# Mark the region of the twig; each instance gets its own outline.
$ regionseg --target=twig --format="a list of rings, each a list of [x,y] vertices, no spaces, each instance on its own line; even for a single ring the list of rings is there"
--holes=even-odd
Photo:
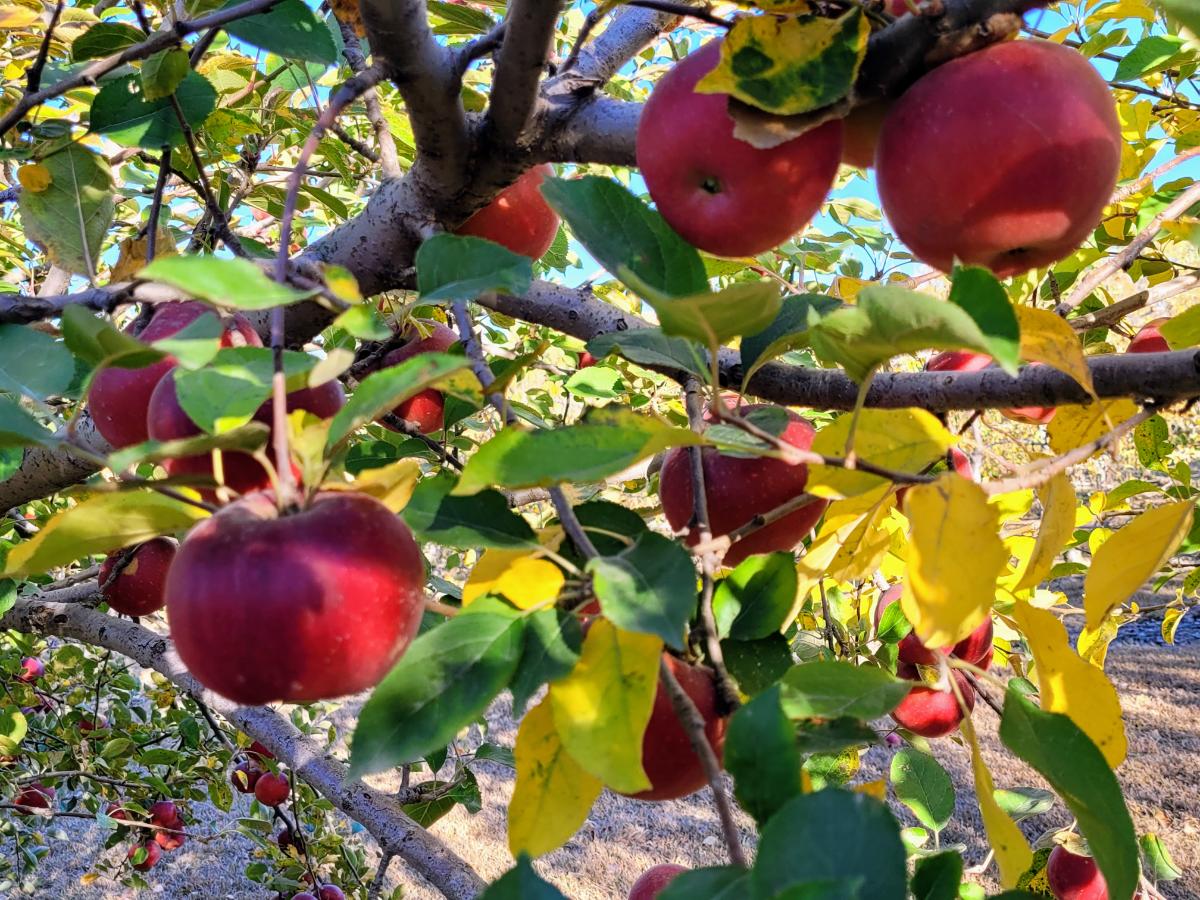
[[[621,0],[625,5],[652,10],[682,17],[691,18],[721,27],[727,30],[732,27],[733,22],[713,13],[707,5],[695,7],[682,3],[675,3],[668,0]]]
[[[367,118],[373,129],[377,145],[381,172],[384,178],[398,178],[403,174],[397,153],[395,142],[383,114],[378,88],[370,88],[363,93],[363,97]],[[343,37],[343,54],[352,72],[357,75],[365,71],[368,67],[360,46],[358,36],[352,26],[338,19],[339,28]]]
[[[39,90],[42,76],[48,57],[49,48],[53,38],[55,30],[63,12],[65,4],[64,0],[59,0],[52,13],[36,57],[27,74],[26,94],[36,94]]]
[[[1200,154],[1200,145],[1184,151],[1156,168],[1131,182],[1117,188],[1111,199],[1111,203],[1118,203],[1132,196],[1153,183],[1157,178],[1173,169],[1177,166]]]
[[[1188,291],[1200,287],[1200,273],[1189,273],[1134,293],[1100,310],[1068,319],[1069,324],[1076,330],[1084,330],[1100,327],[1111,327],[1133,312]]]
[[[379,900],[384,886],[389,866],[393,858],[391,854],[386,853],[381,856],[376,873],[369,888],[367,900]]]
[[[193,131],[177,96],[173,93],[169,99],[183,134],[197,172],[198,183],[207,213],[212,220],[218,237],[223,241],[231,252],[240,257],[246,258],[247,254],[236,234],[232,231],[227,218],[212,190]]]
[[[814,503],[823,502],[822,498],[812,494],[802,493],[767,511],[757,515],[747,522],[725,535],[711,538],[707,543],[701,541],[692,547],[693,553],[697,554],[721,552],[727,552],[729,546],[757,531],[802,508]]]
[[[371,162],[379,162],[379,153],[357,138],[352,135],[345,127],[335,122],[331,127],[332,132],[349,147]]]
[[[978,696],[999,716],[1003,717],[1003,709],[978,680],[973,673],[962,669],[958,669],[964,676],[972,686]]]
[[[163,195],[171,169],[171,147],[168,145],[163,147],[158,173],[148,217],[146,244],[146,262],[151,263],[156,256],[158,229],[163,200]]]

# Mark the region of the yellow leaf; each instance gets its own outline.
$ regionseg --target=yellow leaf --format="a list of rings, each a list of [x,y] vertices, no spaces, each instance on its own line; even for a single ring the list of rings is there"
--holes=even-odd
[[[1170,608],[1164,611],[1163,620],[1161,624],[1161,632],[1164,642],[1174,645],[1175,641],[1175,636],[1179,625],[1184,615],[1185,610],[1176,608]]]
[[[126,238],[120,242],[117,261],[113,266],[108,279],[112,282],[131,281],[147,263],[148,237],[142,236]],[[155,246],[155,257],[177,255],[178,251],[171,230],[160,223]]]
[[[853,303],[862,289],[876,283],[868,280],[846,276],[839,276],[835,281],[834,286],[835,294],[847,303]]]
[[[101,877],[100,873],[90,872],[80,876],[80,883],[85,886],[89,886],[98,881]]]
[[[839,581],[868,575],[878,567],[890,544],[891,534],[883,525],[891,506],[892,493],[886,484],[873,492],[833,503],[828,507],[819,530],[797,564],[798,586],[796,602],[800,604],[824,577]]]
[[[23,28],[40,21],[41,17],[38,12],[29,8],[12,4],[2,4],[0,8],[0,29],[12,29]]]
[[[1105,618],[1098,629],[1092,630],[1085,627],[1080,631],[1076,646],[1079,656],[1093,666],[1103,670],[1105,665],[1108,648],[1121,626],[1138,617],[1132,614],[1121,615],[1111,615]]]
[[[957,441],[935,416],[923,409],[865,409],[861,411],[855,434],[854,451],[859,458],[883,467],[909,473],[917,473],[943,456]],[[838,467],[810,466],[806,490],[819,496],[833,498],[856,496],[888,482],[879,476]],[[845,414],[819,432],[813,441],[813,451],[828,456],[843,456],[853,416]]]
[[[519,608],[527,609],[555,599],[565,583],[565,577],[558,567],[544,558],[541,548],[528,548],[504,549],[494,548],[486,550],[473,569],[463,589],[463,604],[468,605],[476,599],[487,594],[501,594]],[[544,543],[556,545],[562,540],[561,529],[550,529],[546,534],[548,538]]]
[[[187,528],[209,514],[202,509],[148,489],[96,494],[57,514],[33,537],[13,547],[8,555],[2,577],[42,573],[84,557],[99,554]]]
[[[852,786],[855,792],[862,793],[875,798],[881,802],[886,802],[887,796],[887,782],[883,779],[879,779],[862,783]]]
[[[421,473],[419,462],[413,459],[402,459],[384,466],[365,470],[358,475],[353,483],[344,487],[367,494],[382,502],[392,513],[399,513],[407,506]]]
[[[1047,427],[1051,449],[1057,454],[1062,454],[1095,440],[1111,431],[1113,427],[1137,414],[1139,407],[1126,397],[1086,404],[1082,406],[1069,406],[1059,407],[1054,418]]]
[[[997,510],[1000,522],[1007,522],[1024,517],[1032,508],[1035,493],[1030,489],[1021,489],[991,497],[989,502]]]
[[[1079,339],[1070,325],[1053,311],[1025,306],[1016,306],[1021,334],[1021,358],[1026,361],[1045,363],[1071,376],[1090,394],[1095,394],[1091,376]]]
[[[947,474],[931,484],[913,486],[905,497],[905,513],[911,524],[907,571],[901,603],[920,640],[931,648],[951,645],[968,636],[987,616],[994,601],[997,579],[1008,559],[999,535],[998,511],[990,505],[982,487],[955,474]]]
[[[508,844],[514,858],[522,853],[538,856],[558,848],[573,836],[586,819],[593,804],[603,789],[601,782],[582,768],[566,751],[555,728],[550,702],[545,699],[526,714],[519,727],[514,751],[516,771],[516,780],[508,810]]]
[[[18,181],[24,189],[34,193],[43,193],[51,184],[53,179],[49,169],[40,163],[29,163],[18,168],[17,173]]]
[[[1126,756],[1127,746],[1119,700],[1115,689],[1102,670],[1086,662],[1071,648],[1066,629],[1053,613],[1036,608],[1024,602],[1017,602],[1012,611],[1034,657],[1041,704],[1046,711],[1065,714],[1097,745],[1112,769],[1118,767]]]
[[[975,790],[980,811],[989,843],[995,855],[1000,874],[1000,885],[1006,889],[1015,887],[1019,878],[1031,866],[1033,854],[1019,827],[1000,807],[994,797],[994,782],[982,756],[970,716],[964,716],[960,728],[970,747]]]
[[[1046,578],[1053,567],[1054,561],[1074,532],[1076,493],[1067,473],[1059,473],[1036,491],[1044,509],[1035,545],[1016,587],[1018,591],[1034,588]]]
[[[1113,534],[1096,550],[1085,578],[1084,593],[1087,627],[1094,630],[1112,610],[1130,598],[1169,559],[1192,525],[1194,501],[1187,500],[1167,504],[1144,512]]]
[[[594,621],[586,637],[580,659],[571,673],[551,686],[549,694],[556,728],[568,753],[590,773],[614,790],[624,793],[636,793],[647,789],[651,786],[642,766],[642,742],[656,696],[662,641],[654,636],[622,631],[603,618]]]

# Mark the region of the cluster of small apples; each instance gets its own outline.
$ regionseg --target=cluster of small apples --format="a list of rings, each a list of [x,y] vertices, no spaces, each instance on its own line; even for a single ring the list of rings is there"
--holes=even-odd
[[[656,207],[672,227],[692,245],[718,256],[751,256],[771,250],[797,233],[813,218],[829,192],[841,162],[875,166],[883,208],[897,235],[921,261],[945,272],[957,261],[987,266],[1002,278],[1056,262],[1073,252],[1094,230],[1117,182],[1122,143],[1115,105],[1105,82],[1081,54],[1065,46],[1034,40],[999,43],[943,64],[922,77],[889,106],[881,103],[855,111],[848,119],[829,121],[775,147],[759,149],[735,137],[726,94],[698,93],[697,85],[719,62],[722,43],[716,39],[685,58],[660,79],[645,106],[637,134],[637,162]],[[892,13],[906,14],[907,4],[893,0]]]
[[[178,849],[186,843],[185,822],[181,811],[175,802],[161,799],[150,806],[149,811],[152,836],[131,845],[127,852],[127,858],[134,869],[144,872],[154,868],[160,860],[163,852],[170,852]],[[119,822],[129,822],[130,818],[129,812],[118,803],[110,802],[105,809],[105,815]]]
[[[975,689],[960,669],[949,670],[956,689],[940,690],[923,683],[920,668],[938,665],[941,656],[950,656],[985,670],[989,668],[993,659],[993,624],[990,616],[970,634],[956,644],[936,651],[928,648],[912,631],[898,643],[897,676],[918,683],[892,712],[893,719],[906,730],[927,738],[943,737],[956,730],[965,715],[974,709]],[[876,606],[874,619],[877,629],[886,609],[899,600],[903,589],[902,584],[895,584],[881,594]]]
[[[286,801],[291,791],[291,785],[287,776],[279,772],[268,771],[267,766],[269,760],[274,760],[274,754],[258,741],[254,741],[247,751],[243,760],[230,771],[230,782],[239,793],[252,794],[263,806],[277,807]]]

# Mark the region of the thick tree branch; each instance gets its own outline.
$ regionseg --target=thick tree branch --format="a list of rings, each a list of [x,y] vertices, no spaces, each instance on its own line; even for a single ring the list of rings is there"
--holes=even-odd
[[[462,900],[475,897],[486,885],[475,872],[447,846],[409,818],[395,798],[361,784],[348,781],[345,767],[292,725],[287,718],[269,707],[241,707],[205,689],[187,672],[169,639],[133,622],[112,617],[78,603],[63,603],[34,598],[19,598],[13,608],[0,619],[0,626],[26,632],[75,639],[120,653],[145,668],[154,669],[196,699],[263,744],[296,774],[350,817],[364,826],[378,842],[384,855],[397,855],[447,897]]]
[[[617,71],[660,34],[678,24],[679,16],[653,10],[625,7],[616,12],[603,32],[581,49],[572,65],[564,70],[554,81],[559,85],[570,84],[575,90],[587,86],[594,88],[602,85],[615,75]]]
[[[590,163],[630,166],[636,166],[636,132],[643,104],[611,99],[598,94],[581,102],[572,96],[558,96],[549,103],[546,124],[541,141],[533,150],[540,161]]]
[[[485,120],[485,132],[497,146],[503,148],[517,145],[531,120],[537,102],[539,81],[546,67],[556,24],[561,7],[561,0],[514,0],[509,6],[504,37],[499,53]]]

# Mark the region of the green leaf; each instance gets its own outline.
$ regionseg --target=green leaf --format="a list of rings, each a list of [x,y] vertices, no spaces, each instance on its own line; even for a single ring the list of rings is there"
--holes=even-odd
[[[702,443],[703,439],[687,429],[670,425],[658,419],[637,414],[626,408],[608,407],[594,410],[580,423],[553,429],[526,430],[518,427],[505,428],[484,444],[468,459],[455,493],[470,494],[490,486],[515,488],[549,486],[568,481],[577,483],[599,481],[624,470],[635,463],[669,447]]]
[[[731,574],[717,583],[713,603],[718,630],[722,638],[731,637],[738,640],[752,640],[766,637],[782,630],[795,603],[798,584],[794,556],[790,553],[775,553],[768,555],[752,556],[738,565]]]
[[[440,353],[421,353],[396,365],[373,373],[363,380],[345,405],[332,419],[326,446],[328,454],[360,427],[384,414],[408,398],[458,373],[467,380],[474,381],[474,376],[469,374],[470,362],[465,356]],[[505,429],[502,435],[516,429]],[[476,380],[473,387],[479,387]]]
[[[683,338],[665,335],[660,328],[642,328],[632,330],[611,332],[597,336],[587,343],[587,349],[596,359],[601,359],[615,352],[629,361],[648,367],[678,369],[701,378],[708,378],[708,365],[705,355],[694,343]]]
[[[195,371],[176,366],[168,376],[174,379],[179,404],[195,424],[206,433],[217,433],[246,424],[254,414],[270,398],[273,373],[272,351],[262,347],[240,347],[219,349],[211,364]],[[284,352],[284,368],[286,375],[295,376],[312,368],[316,362],[315,358],[299,352]]]
[[[1194,0],[1157,0],[1158,4],[1171,16],[1195,34],[1200,35],[1200,9],[1195,5]]]
[[[567,223],[579,242],[611,273],[622,279],[622,271],[632,273],[639,282],[666,296],[685,296],[707,291],[708,281],[700,255],[666,224],[662,217],[613,179],[596,176],[587,176],[577,179],[546,179],[540,187],[545,198]]]
[[[0,447],[0,482],[5,481],[18,471],[24,458],[24,451],[18,447]],[[0,432],[0,443],[3,443],[2,432]]]
[[[1135,427],[1134,442],[1139,461],[1143,466],[1165,471],[1173,449],[1171,442],[1168,424],[1162,416],[1155,414]]]
[[[423,300],[431,303],[475,299],[485,292],[520,294],[528,290],[532,277],[532,263],[529,258],[514,253],[500,245],[482,238],[441,233],[428,238],[417,248],[416,261],[418,288]]]
[[[610,367],[597,365],[576,371],[567,380],[564,386],[571,395],[583,399],[611,399],[620,396],[621,392],[618,388],[621,381],[621,373]]]
[[[435,34],[483,34],[495,24],[495,20],[484,11],[463,5],[437,0],[429,0],[428,7],[431,14],[444,23],[435,26]]]
[[[876,367],[896,355],[928,349],[968,349],[986,353],[990,351],[987,340],[971,316],[959,306],[922,293],[892,286],[870,286],[858,294],[857,305],[836,310],[810,325],[810,343],[820,358],[843,365],[848,375],[860,383]]]
[[[1017,688],[1010,686],[1006,696],[999,732],[1002,743],[1019,758],[1026,762],[1046,779],[1070,809],[1102,872],[1111,897],[1130,897],[1137,886],[1139,870],[1137,842],[1133,824],[1116,778],[1099,749],[1066,715],[1042,711],[1022,695]]]
[[[0,390],[23,395],[39,400],[64,394],[72,384],[75,374],[75,360],[66,346],[49,335],[31,328],[15,325],[0,325]]]
[[[952,782],[945,770],[932,756],[910,747],[904,747],[891,759],[890,778],[896,797],[909,808],[920,822],[932,831],[939,832],[945,827],[954,811],[955,794]]]
[[[518,665],[523,644],[524,621],[519,612],[498,603],[480,601],[417,638],[394,668],[376,688],[361,711],[351,748],[351,777],[359,777],[416,760],[451,741],[459,730],[483,713],[489,703],[508,684]]]
[[[265,12],[227,23],[223,29],[231,35],[256,47],[275,53],[284,58],[332,66],[337,60],[337,49],[330,28],[301,0],[283,0]],[[232,0],[222,8],[236,8],[243,0]]]
[[[710,867],[685,871],[676,876],[658,895],[657,900],[743,900],[750,896],[750,873],[740,867],[729,865],[717,867]]]
[[[591,539],[598,552],[603,556],[613,556],[622,552],[648,531],[645,520],[636,512],[619,504],[604,500],[592,500],[574,508],[577,518]],[[623,536],[627,540],[622,540],[617,536]]]
[[[870,726],[858,719],[851,717],[842,717],[829,720],[800,720],[795,728],[797,748],[801,754],[834,754],[850,748],[864,747],[877,742],[879,736]]]
[[[163,358],[163,354],[113,326],[109,319],[97,315],[80,305],[69,305],[64,309],[61,317],[64,342],[67,348],[77,357],[92,366],[103,364],[125,368],[140,368],[154,363]]]
[[[519,858],[515,867],[489,886],[479,896],[478,900],[569,900],[560,891],[540,878],[533,868],[528,855],[522,854]]]
[[[352,306],[334,320],[331,327],[340,328],[360,340],[382,341],[391,337],[392,333],[380,315],[378,309],[371,303],[361,303]]]
[[[721,644],[728,670],[737,683],[740,690],[751,696],[755,696],[779,681],[794,663],[787,639],[782,634],[774,634],[767,638],[754,641],[723,640]]]
[[[1122,57],[1115,70],[1114,80],[1126,82],[1136,80],[1174,65],[1186,54],[1187,46],[1183,38],[1172,35],[1151,35],[1142,39]]]
[[[917,859],[911,884],[913,900],[958,900],[963,873],[963,858],[958,852],[948,851]]]
[[[765,281],[740,282],[716,292],[706,291],[681,297],[669,297],[646,291],[643,296],[656,312],[664,334],[692,338],[711,349],[739,335],[758,332],[767,327],[777,317],[782,301],[778,289],[773,283]]]
[[[241,310],[261,310],[294,303],[312,296],[312,292],[302,292],[271,280],[259,266],[244,259],[194,255],[175,255],[159,257],[139,272],[138,278],[165,283],[184,291],[192,296],[222,307]]]
[[[658,635],[669,646],[683,650],[685,628],[695,611],[697,602],[697,575],[690,554],[674,541],[656,533],[647,532],[630,548],[615,556],[597,557],[588,562],[587,570],[593,575],[593,586],[604,615],[623,630]]]
[[[44,249],[53,263],[74,274],[93,274],[103,241],[115,213],[115,198],[110,170],[104,159],[78,144],[71,144],[41,161],[51,175],[51,184],[42,192],[22,190],[19,195],[19,209],[26,237]]]
[[[152,101],[171,96],[190,70],[189,58],[186,51],[177,48],[162,51],[151,56],[144,61],[141,71],[142,94],[145,100]]]
[[[796,744],[794,727],[783,712],[779,688],[776,684],[734,712],[729,722],[724,751],[724,766],[734,779],[734,793],[740,805],[762,826],[787,802],[801,793],[801,759]]]
[[[837,299],[817,294],[805,294],[785,297],[776,316],[763,330],[744,336],[740,344],[740,357],[743,371],[742,380],[745,385],[762,365],[786,353],[807,347],[809,342],[809,309],[814,310],[822,316],[843,305]]]
[[[912,631],[912,626],[906,617],[899,603],[891,603],[885,610],[881,617],[877,632],[877,638],[887,644],[897,644]]]
[[[1139,846],[1150,870],[1151,877],[1157,881],[1173,881],[1181,878],[1184,873],[1174,861],[1166,845],[1156,833],[1146,833],[1139,838]]]
[[[1003,286],[990,270],[980,267],[967,266],[954,268],[949,301],[965,310],[976,323],[988,346],[988,354],[1010,375],[1016,376],[1020,361],[1020,329],[1016,313]]]
[[[0,753],[10,756],[17,755],[21,743],[27,733],[27,720],[23,713],[16,707],[5,707],[0,713]]]
[[[53,439],[53,434],[41,425],[37,420],[14,401],[6,397],[0,396],[0,448],[21,447],[46,443]]]
[[[90,117],[90,129],[93,133],[105,135],[122,146],[158,150],[167,145],[173,146],[184,142],[184,133],[170,98],[149,99],[143,94],[141,82],[136,74],[105,82],[92,101]],[[185,120],[194,131],[198,130],[216,106],[217,92],[205,78],[193,70],[189,70],[174,91],[174,96],[183,112]],[[185,257],[165,257],[162,259],[179,259]]]
[[[900,839],[899,826],[887,807],[867,795],[836,789],[828,789],[793,798],[777,812],[762,830],[753,877],[756,896],[773,897],[794,885],[823,880],[859,881],[859,895],[864,898],[905,898],[907,884],[904,847]]]
[[[866,720],[877,718],[889,713],[908,693],[910,686],[908,682],[896,679],[882,669],[856,665],[845,661],[815,661],[795,667],[783,678],[783,702],[785,711],[791,718],[819,718],[824,719],[850,716]]]
[[[545,684],[554,682],[568,675],[574,668],[579,659],[583,641],[583,633],[579,618],[574,614],[560,609],[543,609],[528,615],[525,633],[525,643],[518,666],[510,686],[513,698],[513,717],[519,717],[534,694]]]
[[[180,367],[186,369],[196,369],[208,364],[215,358],[221,349],[221,339],[224,328],[216,313],[206,312],[174,334],[154,341],[151,346],[156,350],[171,355]],[[285,371],[292,368],[297,358],[304,355],[285,350]]]
[[[94,24],[71,43],[71,60],[77,62],[108,56],[145,40],[147,35],[138,28],[124,23],[108,21]]]
[[[1054,808],[1055,799],[1052,792],[1030,787],[1020,787],[1009,789],[997,789],[993,791],[994,798],[1003,812],[1018,822],[1030,817],[1048,812]]]
[[[252,421],[247,424],[224,431],[218,435],[202,434],[189,438],[167,441],[148,441],[123,448],[108,457],[108,465],[115,471],[122,471],[135,465],[209,453],[214,450],[229,452],[237,451],[250,453],[264,447],[269,435],[269,427],[262,422]]]
[[[449,472],[418,481],[408,505],[400,513],[419,540],[462,549],[482,547],[516,547],[537,544],[534,532],[525,519],[511,509],[504,495],[495,490],[485,490],[468,498],[450,495],[457,479]]]

